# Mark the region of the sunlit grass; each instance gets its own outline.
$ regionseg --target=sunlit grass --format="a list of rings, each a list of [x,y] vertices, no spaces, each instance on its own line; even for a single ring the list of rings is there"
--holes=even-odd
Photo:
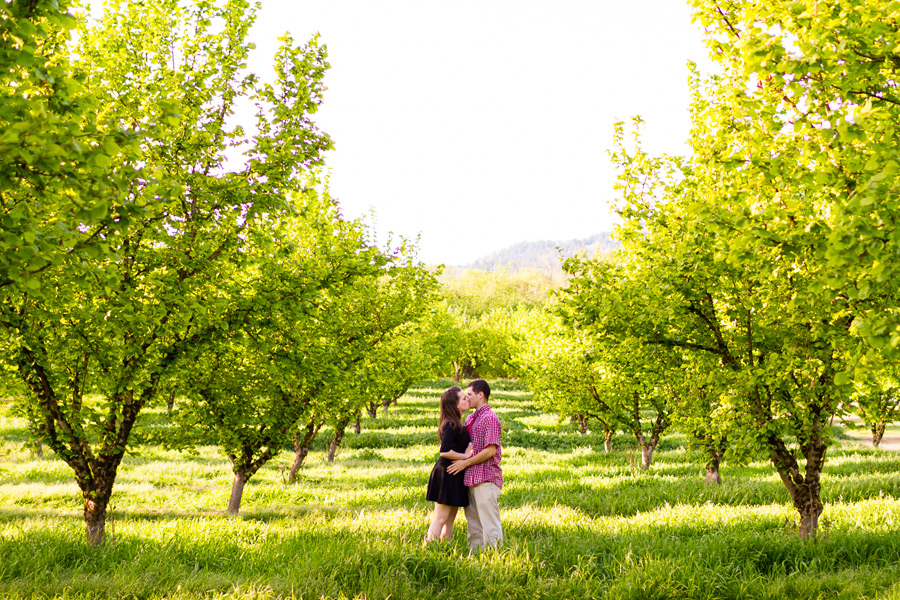
[[[212,445],[185,454],[164,449],[150,440],[137,445],[122,463],[114,492],[106,546],[92,549],[85,544],[81,494],[68,468],[49,451],[40,459],[25,447],[25,424],[0,403],[0,597],[135,598],[711,598],[856,598],[897,597],[900,583],[900,456],[846,441],[832,447],[822,484],[826,508],[817,542],[803,543],[796,536],[797,516],[778,477],[766,461],[722,465],[723,485],[710,488],[703,483],[703,457],[678,433],[664,438],[649,472],[641,472],[634,439],[619,433],[607,455],[600,433],[578,434],[576,425],[537,410],[521,390],[495,393],[491,401],[504,423],[504,488],[501,501],[505,540],[500,549],[467,558],[465,518],[460,517],[453,541],[420,547],[433,506],[424,500],[425,485],[435,457],[438,388],[433,392],[415,391],[375,419],[363,418],[361,435],[350,432],[334,463],[327,462],[325,448],[331,430],[323,431],[294,485],[285,483],[285,470],[294,457],[287,447],[246,484],[240,519],[224,515],[232,478],[228,460]],[[167,416],[158,408],[143,417],[160,431],[167,426]]]

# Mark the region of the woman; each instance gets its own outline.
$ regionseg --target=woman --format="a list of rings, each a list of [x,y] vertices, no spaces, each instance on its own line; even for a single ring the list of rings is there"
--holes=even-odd
[[[436,502],[433,518],[423,543],[427,543],[438,539],[445,540],[451,538],[455,518],[459,507],[464,507],[469,504],[468,491],[463,482],[464,471],[454,475],[446,473],[446,469],[452,461],[465,459],[471,456],[472,449],[469,435],[462,423],[462,414],[469,410],[469,404],[464,391],[454,386],[445,391],[441,396],[440,413],[438,432],[440,442],[440,457],[434,466],[429,481],[425,500]]]

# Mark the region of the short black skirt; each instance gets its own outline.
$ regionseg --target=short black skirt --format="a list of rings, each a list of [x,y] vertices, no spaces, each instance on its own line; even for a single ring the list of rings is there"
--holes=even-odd
[[[453,475],[446,472],[446,468],[451,464],[450,460],[442,458],[435,463],[430,476],[426,494],[426,500],[446,505],[461,507],[469,506],[468,488],[463,484],[464,472]]]

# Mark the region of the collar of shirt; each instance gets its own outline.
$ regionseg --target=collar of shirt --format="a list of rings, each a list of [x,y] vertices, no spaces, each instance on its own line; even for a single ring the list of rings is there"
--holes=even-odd
[[[472,428],[476,423],[478,419],[485,410],[490,408],[488,404],[485,404],[477,409],[466,418],[464,425],[467,430],[471,436]]]
[[[471,417],[473,420],[482,413],[491,408],[488,404],[484,404],[484,405],[475,410],[472,414]]]

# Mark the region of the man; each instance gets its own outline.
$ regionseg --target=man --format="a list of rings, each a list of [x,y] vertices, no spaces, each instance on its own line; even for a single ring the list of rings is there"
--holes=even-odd
[[[471,551],[475,551],[485,545],[496,545],[503,538],[499,508],[499,497],[502,486],[501,455],[501,446],[500,442],[501,426],[499,419],[489,406],[490,387],[484,379],[478,379],[471,382],[467,388],[466,397],[473,411],[466,419],[465,426],[469,433],[474,453],[469,459],[454,461],[447,469],[448,473],[455,474],[465,469],[464,482],[469,492],[469,504],[465,509],[468,528],[468,543]]]

